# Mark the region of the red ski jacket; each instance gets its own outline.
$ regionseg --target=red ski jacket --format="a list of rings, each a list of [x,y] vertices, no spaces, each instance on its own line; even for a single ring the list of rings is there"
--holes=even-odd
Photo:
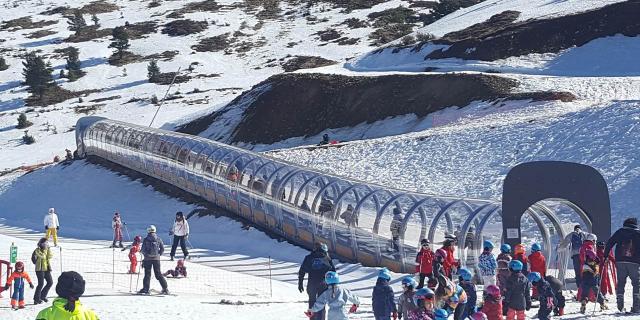
[[[483,305],[481,311],[486,314],[488,320],[502,320],[503,318],[502,314],[503,312],[502,300],[499,298],[497,302],[494,298],[484,296],[486,297]]]
[[[539,272],[543,279],[546,275],[546,260],[542,252],[538,251],[533,253],[528,257],[529,261],[530,271],[533,272]]]
[[[415,260],[417,264],[416,267],[416,272],[426,274],[432,274],[433,270],[433,266],[434,252],[430,249],[421,249],[418,253]]]

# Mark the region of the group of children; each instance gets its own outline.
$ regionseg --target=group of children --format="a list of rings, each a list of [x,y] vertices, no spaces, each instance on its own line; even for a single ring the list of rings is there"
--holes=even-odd
[[[546,260],[540,245],[536,243],[531,246],[531,254],[527,255],[525,245],[519,244],[512,249],[508,244],[501,245],[499,254],[496,258],[493,253],[494,245],[491,241],[484,241],[482,253],[479,257],[477,278],[467,268],[459,268],[457,282],[452,278],[460,264],[453,259],[454,240],[446,239],[442,248],[432,251],[429,241],[425,239],[421,243],[421,248],[416,258],[416,271],[419,275],[418,281],[412,276],[407,276],[402,279],[403,292],[396,301],[390,284],[391,274],[386,268],[380,269],[372,297],[372,305],[375,319],[443,320],[451,318],[455,320],[469,319],[476,320],[525,319],[525,311],[532,309],[532,299],[539,302],[537,318],[541,320],[548,320],[553,315],[559,316],[564,314],[565,300],[563,293],[563,283],[558,279],[546,273]],[[582,279],[577,298],[581,303],[581,312],[585,314],[587,302],[592,301],[599,303],[602,311],[607,309],[603,295],[608,290],[601,287],[601,269],[604,258],[599,256],[595,240],[589,238],[583,245],[581,252],[582,267],[581,272]],[[337,296],[343,297],[342,303],[333,300],[318,300],[314,309],[319,310],[324,307],[323,302],[332,301],[334,307],[341,308],[353,296],[347,289],[339,289],[345,292]],[[484,285],[481,304],[479,303],[474,278],[480,279]],[[348,319],[343,311],[339,317],[330,319]],[[336,297],[334,288],[332,297]],[[352,310],[358,309],[354,304]],[[307,314],[313,314],[313,309]]]

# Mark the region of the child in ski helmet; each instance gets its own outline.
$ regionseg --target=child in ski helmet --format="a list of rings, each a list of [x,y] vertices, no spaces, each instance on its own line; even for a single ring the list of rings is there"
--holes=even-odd
[[[508,266],[512,273],[508,279],[506,285],[506,290],[504,298],[504,303],[507,308],[507,319],[511,320],[512,319],[525,320],[525,310],[529,310],[531,307],[530,288],[530,284],[526,276],[522,273],[523,269],[523,265],[521,261],[517,260],[512,260]]]
[[[449,316],[449,312],[447,310],[443,309],[436,309],[434,313],[434,320],[447,320]]]
[[[490,285],[485,288],[483,299],[483,304],[481,309],[486,315],[489,320],[503,320],[503,306],[502,301],[501,290],[498,286],[494,285]]]
[[[116,247],[116,242],[118,242],[118,246],[119,248],[123,248],[122,240],[123,236],[122,229],[123,224],[120,216],[119,212],[115,211],[113,219],[112,217],[112,228],[114,231],[113,243],[112,243],[111,247],[114,248]]]
[[[596,251],[598,258],[600,262],[600,273],[602,278],[601,281],[600,292],[606,297],[607,294],[613,294],[614,292],[617,275],[616,260],[613,254],[613,250],[609,252],[609,256],[605,258],[605,242],[599,240],[596,244]]]
[[[594,297],[597,302],[600,306],[601,311],[609,310],[604,301],[604,298],[598,287],[600,282],[599,267],[599,263],[596,252],[588,249],[585,253],[585,262],[582,268],[581,291],[579,298],[581,302],[581,313],[585,314],[587,303]]]
[[[541,247],[538,243],[534,243],[531,247],[531,253],[528,258],[530,266],[530,272],[536,272],[540,273],[540,274],[543,279],[546,275],[546,259],[541,251]],[[537,287],[533,285],[532,295],[532,299],[538,300],[538,296]]]
[[[24,269],[24,263],[20,261],[15,263],[14,270],[8,278],[4,287],[4,290],[8,290],[13,283],[14,287],[13,289],[13,293],[11,297],[11,307],[15,310],[19,309],[23,309],[25,305],[24,298],[24,291],[27,282],[30,288],[34,290],[34,286],[29,276]]]
[[[426,287],[417,290],[414,296],[414,304],[418,307],[409,313],[407,319],[412,320],[430,320],[435,317],[434,313],[435,303],[435,294],[430,288]]]
[[[494,246],[492,242],[486,239],[483,244],[483,251],[479,258],[478,266],[479,272],[485,286],[493,284],[496,284],[496,280],[497,262],[495,257],[492,252],[494,248]]]
[[[428,239],[421,239],[421,248],[416,257],[416,273],[419,273],[420,280],[417,289],[424,287],[425,283],[425,279],[434,279],[433,266],[435,255],[430,246],[430,243]],[[435,281],[433,281],[431,285],[435,286]]]
[[[387,268],[381,268],[379,271],[377,280],[372,293],[372,308],[376,319],[389,319],[391,315],[395,320],[397,317],[397,308],[394,299],[394,293],[389,283],[391,279],[391,274]]]
[[[128,272],[129,274],[133,274],[137,273],[137,269],[136,271],[138,261],[137,257],[137,253],[140,252],[141,245],[142,241],[142,239],[140,235],[136,235],[128,253],[128,257],[130,261],[130,266]]]
[[[459,285],[463,288],[465,292],[467,297],[466,308],[463,318],[471,315],[475,312],[477,300],[476,286],[473,282],[473,276],[471,272],[466,268],[461,268],[459,271]]]
[[[305,314],[309,317],[313,317],[314,313],[321,311],[328,305],[329,309],[327,315],[327,320],[347,320],[348,318],[344,308],[347,303],[351,303],[352,305],[348,313],[352,313],[356,311],[360,303],[358,297],[350,291],[339,286],[340,281],[337,273],[333,271],[330,271],[325,274],[325,282],[328,287],[317,299],[315,303]]]
[[[438,286],[436,292],[435,290],[437,300],[443,303],[443,309],[447,310],[450,313],[454,313],[454,320],[462,320],[466,311],[467,296],[465,290],[461,286],[454,283],[446,277],[440,276],[438,279]]]
[[[410,276],[406,276],[401,281],[403,292],[398,299],[397,310],[399,318],[409,319],[409,314],[419,308],[415,302],[414,297],[416,292],[414,291],[418,285],[418,284],[414,278]]]
[[[530,281],[534,288],[537,288],[540,304],[537,315],[539,320],[549,320],[551,314],[557,303],[554,292],[550,285],[542,276],[539,272],[530,272],[528,276],[528,280]]]
[[[469,319],[474,320],[488,320],[488,318],[486,314],[480,311],[473,313],[470,317],[469,315]]]
[[[184,261],[183,259],[179,259],[176,266],[173,270],[169,270],[163,274],[165,277],[170,276],[174,278],[181,277],[187,277],[187,271],[185,266],[184,265]]]
[[[442,249],[438,249],[434,254],[435,260],[434,258],[433,265],[433,276],[436,281],[435,281],[437,284],[437,280],[440,275],[447,277],[445,276],[447,276],[446,272],[444,268],[444,264],[448,254],[446,250]]]
[[[513,259],[521,262],[523,266],[521,270],[521,271],[525,276],[528,274],[529,270],[529,264],[526,253],[526,249],[524,245],[522,244],[517,244],[518,245],[515,245],[513,251],[514,249]]]
[[[501,253],[498,256],[496,260],[497,264],[497,284],[500,289],[503,295],[506,290],[506,282],[510,274],[509,268],[509,264],[512,259],[511,252],[511,246],[508,244],[502,244],[500,248]]]

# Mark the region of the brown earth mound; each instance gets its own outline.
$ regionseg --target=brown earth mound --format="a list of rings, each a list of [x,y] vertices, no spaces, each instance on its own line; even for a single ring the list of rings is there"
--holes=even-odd
[[[338,62],[335,61],[315,56],[296,56],[286,61],[282,66],[285,72],[290,72],[301,69],[307,69],[321,67],[335,64]]]
[[[57,21],[50,20],[52,21],[45,20],[34,22],[31,17],[23,17],[11,20],[4,21],[0,27],[0,31],[1,30],[15,31],[21,29],[35,29],[57,24]]]
[[[451,45],[447,50],[438,50],[429,54],[425,59],[459,58],[489,61],[534,53],[547,53],[556,52],[576,46],[581,46],[595,39],[620,34],[627,36],[640,36],[640,0],[630,0],[625,2],[612,4],[595,10],[554,18],[538,20],[529,20],[521,22],[513,22],[516,18],[516,11],[507,11],[495,16],[484,22],[459,31],[447,34],[433,43]]]
[[[256,90],[263,90],[256,99],[247,99],[246,96],[257,95],[251,90],[242,94],[220,111],[201,118],[182,126],[178,131],[197,135],[209,127],[225,113],[239,106],[244,101],[251,101],[244,112],[240,123],[234,130],[228,142],[240,142],[260,144],[268,144],[294,137],[314,135],[328,128],[351,127],[364,122],[371,123],[389,117],[413,113],[420,117],[447,107],[455,106],[464,107],[474,101],[490,101],[502,99],[566,99],[573,96],[569,93],[518,93],[517,95],[511,92],[519,83],[515,80],[499,76],[478,74],[400,75],[362,77],[322,74],[281,74],[272,77],[257,85]]]

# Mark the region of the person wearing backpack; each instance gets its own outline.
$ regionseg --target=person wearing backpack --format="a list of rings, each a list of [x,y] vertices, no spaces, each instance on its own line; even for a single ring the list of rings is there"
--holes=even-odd
[[[47,296],[50,289],[52,287],[53,281],[51,274],[52,269],[50,262],[53,256],[48,244],[47,238],[41,238],[38,242],[37,248],[32,252],[31,260],[35,265],[35,269],[37,280],[37,284],[34,295],[34,304],[39,304],[43,302],[48,302]]]
[[[145,269],[143,281],[143,288],[137,293],[142,294],[149,294],[151,273],[152,269],[157,280],[159,281],[162,288],[161,294],[169,294],[166,280],[162,274],[160,262],[160,258],[164,251],[164,245],[161,239],[156,235],[156,226],[152,225],[147,228],[148,234],[143,241],[141,252],[143,256],[142,267]]]
[[[573,264],[575,275],[576,284],[579,289],[581,286],[581,272],[582,264],[580,258],[580,249],[585,239],[585,233],[583,233],[580,225],[574,225],[574,231],[568,234],[563,241],[559,245],[560,248],[567,248],[570,244],[571,252],[571,257]]]

